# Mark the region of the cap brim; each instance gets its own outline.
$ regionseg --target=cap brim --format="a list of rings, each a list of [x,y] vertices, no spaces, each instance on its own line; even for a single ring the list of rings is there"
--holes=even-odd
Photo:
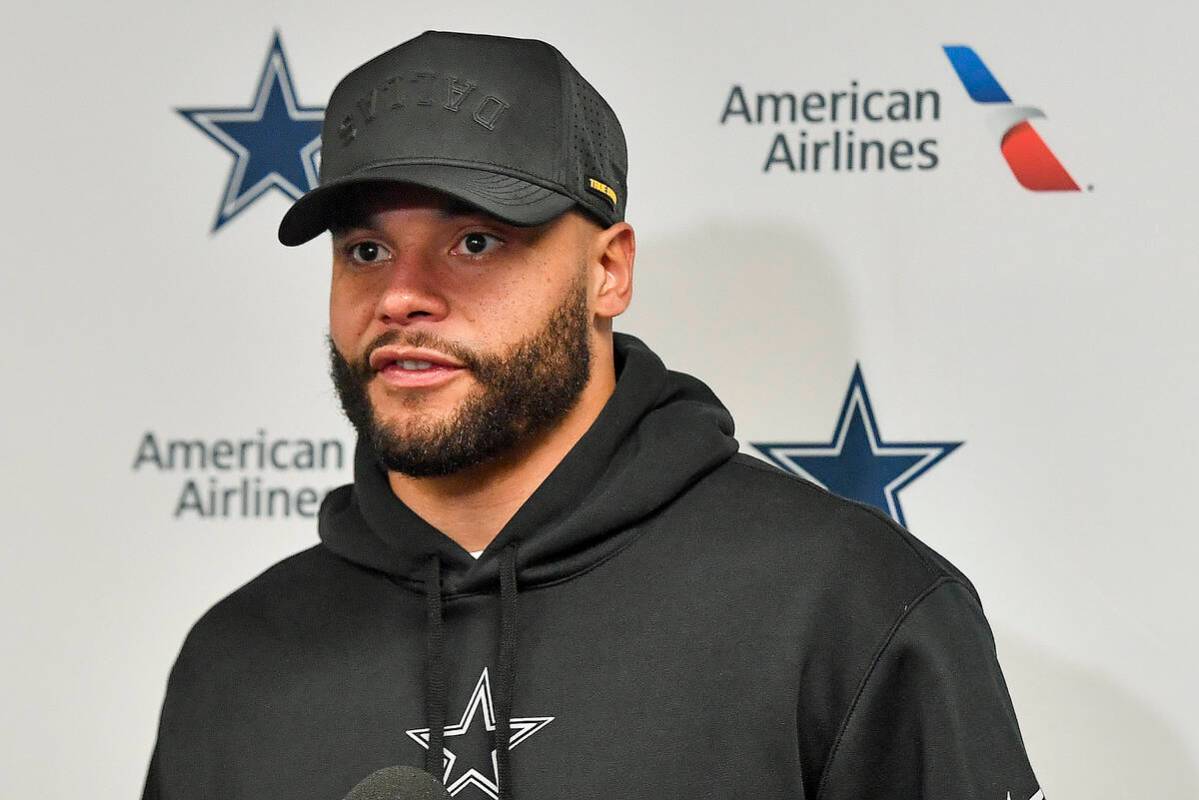
[[[419,164],[384,165],[337,179],[308,192],[295,202],[282,218],[278,230],[278,241],[287,246],[296,246],[309,241],[328,229],[332,214],[347,187],[378,182],[391,183],[408,183],[444,192],[501,220],[519,226],[539,225],[554,219],[575,204],[575,200],[556,191],[507,175],[459,166]]]

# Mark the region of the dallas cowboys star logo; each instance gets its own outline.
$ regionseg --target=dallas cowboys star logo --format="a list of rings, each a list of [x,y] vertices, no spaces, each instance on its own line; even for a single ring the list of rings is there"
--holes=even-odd
[[[455,796],[469,786],[475,786],[494,800],[498,800],[498,764],[495,748],[490,751],[491,768],[490,777],[473,768],[467,769],[458,777],[450,782],[458,757],[447,745],[444,749],[444,774],[442,779],[449,794]],[[487,669],[484,668],[459,722],[444,729],[444,740],[467,734],[477,711],[481,713],[484,728],[489,733],[496,727],[494,710]],[[514,718],[510,720],[511,734],[508,745],[509,751],[536,733],[555,719],[551,716]],[[429,746],[430,728],[406,730],[407,735],[427,750]]]
[[[235,158],[212,228],[213,234],[273,186],[295,200],[318,183],[320,136],[325,107],[307,107],[299,104],[278,31],[275,31],[252,103],[245,107],[176,108],[181,115],[231,153]]]
[[[873,505],[888,513],[898,522],[907,527],[898,493],[964,442],[883,442],[860,367],[856,365],[831,441],[824,443],[751,443],[777,465],[819,484],[833,493]]]

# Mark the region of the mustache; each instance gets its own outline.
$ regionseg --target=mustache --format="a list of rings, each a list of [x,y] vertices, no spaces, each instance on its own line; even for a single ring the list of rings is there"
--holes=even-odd
[[[474,352],[426,331],[408,332],[389,329],[373,339],[364,349],[360,357],[349,359],[340,354],[332,340],[331,334],[326,336],[330,347],[361,381],[369,380],[374,374],[369,362],[370,355],[379,348],[390,346],[431,349],[450,357],[472,370],[478,370],[481,360]]]

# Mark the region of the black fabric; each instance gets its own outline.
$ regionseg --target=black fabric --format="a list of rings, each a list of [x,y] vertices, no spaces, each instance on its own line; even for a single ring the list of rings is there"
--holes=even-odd
[[[501,625],[497,675],[496,720],[492,744],[497,756],[496,773],[499,786],[499,800],[508,800],[512,797],[510,761],[510,748],[503,745],[511,740],[511,705],[515,680],[517,588],[515,568],[515,544],[509,544],[501,554]]]
[[[426,578],[426,666],[425,677],[426,723],[429,729],[429,745],[426,753],[425,770],[434,775],[442,775],[443,747],[443,732],[445,721],[446,688],[443,667],[444,634],[443,629],[440,565],[439,559],[434,555],[429,557]]]
[[[731,415],[703,382],[665,366],[636,336],[615,334],[617,388],[594,423],[477,560],[397,500],[370,449],[358,442],[353,483],[329,492],[320,509],[320,544],[284,560],[216,604],[191,629],[171,673],[143,798],[339,798],[372,771],[393,764],[442,766],[425,731],[444,713],[444,770],[431,769],[457,798],[610,800],[614,798],[898,798],[1031,800],[1040,790],[1028,760],[981,603],[971,582],[953,564],[878,511],[832,495],[738,450]]]
[[[413,183],[444,191],[516,225],[542,224],[575,204],[606,227],[624,219],[627,196],[627,149],[622,127],[610,106],[555,47],[540,40],[446,31],[427,31],[368,60],[340,80],[329,99],[322,126],[319,185],[298,199],[279,222],[278,240],[288,246],[300,245],[327,228],[341,187],[384,179]]]

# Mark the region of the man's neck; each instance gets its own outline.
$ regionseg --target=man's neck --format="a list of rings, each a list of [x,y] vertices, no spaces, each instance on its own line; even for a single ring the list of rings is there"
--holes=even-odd
[[[388,476],[393,493],[418,515],[468,551],[482,550],[490,543],[592,425],[615,388],[614,368],[609,360],[606,367],[601,364],[580,396],[579,401],[557,425],[532,437],[498,459],[447,476],[419,478],[389,471]]]

